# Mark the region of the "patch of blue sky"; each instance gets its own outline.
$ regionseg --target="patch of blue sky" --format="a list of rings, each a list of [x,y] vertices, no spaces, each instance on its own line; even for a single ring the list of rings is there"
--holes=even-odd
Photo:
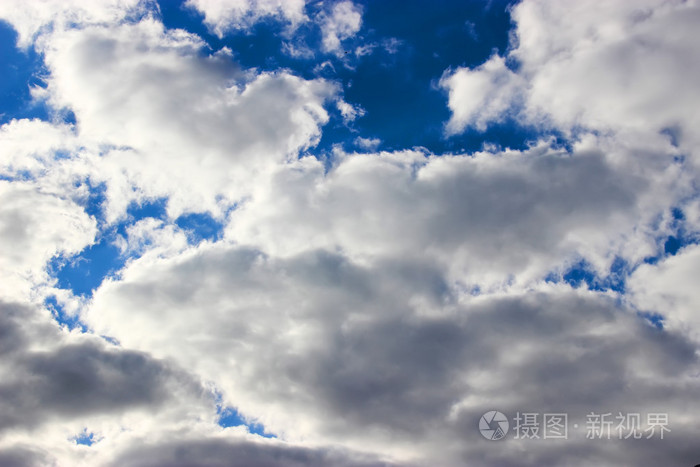
[[[117,236],[126,237],[128,227],[143,219],[152,218],[167,221],[167,198],[161,198],[130,204],[125,219],[111,226],[104,226],[103,208],[105,200],[105,184],[91,186],[85,205],[86,212],[95,217],[103,228],[97,242],[75,255],[68,257],[61,256],[53,258],[49,265],[49,271],[57,280],[57,287],[72,291],[76,295],[87,297],[91,296],[94,290],[99,287],[106,278],[112,276],[122,269],[130,257],[116,245]],[[174,223],[187,233],[191,244],[197,244],[204,240],[219,240],[223,232],[223,223],[206,213],[189,213],[176,218]]]
[[[584,259],[578,261],[560,274],[554,273],[549,274],[545,279],[548,282],[564,282],[575,288],[586,286],[588,289],[598,291],[607,291],[609,290],[620,293],[625,293],[625,284],[626,278],[629,273],[629,266],[627,262],[618,256],[613,262],[608,273],[604,276],[597,275],[591,264]]]
[[[675,147],[679,147],[679,144],[682,134],[681,130],[679,126],[670,126],[662,129],[661,133],[669,138],[671,145]]]
[[[99,241],[85,249],[77,255],[70,257],[56,257],[49,263],[49,270],[57,280],[57,287],[70,290],[76,295],[85,296],[90,296],[95,289],[100,286],[104,279],[122,268],[125,261],[120,249],[114,244],[115,229],[111,229],[103,235]]]
[[[98,441],[94,433],[84,430],[78,435],[75,436],[70,440],[79,445],[91,446]]]
[[[444,133],[444,124],[450,117],[446,92],[438,87],[439,79],[446,70],[462,66],[478,66],[494,53],[502,53],[507,49],[510,20],[506,1],[492,2],[491,6],[478,2],[439,2],[426,9],[423,1],[388,1],[384,2],[364,2],[364,28],[369,31],[366,41],[377,44],[371,54],[360,58],[354,68],[335,67],[337,77],[343,82],[346,100],[363,108],[367,113],[354,124],[354,129],[362,135],[369,135],[382,141],[381,149],[394,150],[421,146],[436,154],[470,152],[482,149],[484,143],[494,143],[497,147],[523,148],[540,136],[535,130],[510,120],[492,125],[484,132],[468,129],[464,133],[447,138]],[[325,133],[319,147],[323,148],[339,142],[331,133]],[[382,37],[373,37],[381,30]],[[389,39],[392,47],[385,47]]]
[[[139,203],[133,202],[127,207],[127,220],[118,224],[117,227],[120,233],[126,234],[125,227],[139,220],[146,218],[153,218],[162,220],[167,218],[167,198],[157,198],[144,200]]]
[[[281,35],[285,28],[283,24],[276,21],[262,19],[247,30],[231,31],[221,38],[211,33],[203,23],[204,17],[193,8],[186,7],[183,0],[174,1],[168,0],[159,0],[160,18],[167,29],[182,29],[197,35],[206,41],[210,48],[203,53],[214,53],[224,47],[228,47],[233,51],[236,61],[244,67],[254,67],[260,70],[276,70],[280,68],[291,68],[295,61],[290,57],[281,53],[283,43]]]
[[[224,405],[222,394],[215,389],[213,395],[215,399],[218,419],[217,421],[218,425],[224,428],[242,426],[246,426],[249,432],[258,435],[269,438],[276,438],[276,436],[266,432],[265,428],[262,424],[249,422],[240,414],[236,408]]]
[[[96,288],[100,286],[105,279],[122,269],[128,259],[116,244],[117,235],[125,236],[127,227],[137,221],[148,217],[161,218],[165,217],[165,200],[160,199],[139,204],[132,203],[127,210],[127,217],[124,221],[104,229],[101,233],[99,240],[76,255],[68,257],[57,256],[49,263],[49,271],[57,280],[57,287],[70,290],[76,295],[89,297]],[[87,213],[96,217],[101,224],[103,213],[102,209],[105,199],[105,186],[101,184],[91,188],[85,207]]]
[[[175,225],[187,233],[190,244],[197,244],[204,240],[218,241],[223,234],[224,224],[221,220],[216,219],[208,213],[204,212],[192,212],[182,214],[173,221]],[[126,235],[126,228],[139,220],[147,218],[152,218],[162,220],[168,223],[167,206],[168,199],[164,198],[145,201],[139,204],[133,202],[127,210],[127,220],[116,225],[117,232],[122,235]]]
[[[685,219],[683,212],[680,208],[676,207],[671,210],[672,219],[670,223],[672,234],[658,238],[658,251],[656,255],[645,258],[644,262],[650,264],[655,264],[667,257],[676,255],[679,251],[688,246],[700,243],[700,238],[697,233],[690,231],[686,228]]]
[[[83,183],[87,183],[88,195],[84,207],[85,212],[96,219],[101,223],[104,221],[104,206],[106,199],[106,191],[107,187],[105,183],[93,184],[88,180]]]
[[[188,213],[182,215],[175,220],[175,224],[183,230],[187,232],[190,243],[199,243],[204,240],[215,241],[219,240],[222,236],[223,232],[224,224],[207,213]]]
[[[29,171],[23,170],[19,170],[12,175],[0,174],[0,180],[11,181],[24,181],[31,180],[34,178],[33,174]]]
[[[503,53],[508,47],[510,17],[507,10],[508,2],[498,1],[488,3],[452,1],[435,2],[425,9],[425,2],[414,0],[388,0],[380,2],[364,2],[364,30],[381,32],[382,36],[376,38],[369,32],[367,40],[381,44],[369,55],[361,58],[355,69],[340,68],[338,74],[344,83],[346,101],[359,104],[367,112],[356,124],[356,129],[362,134],[369,134],[382,140],[386,149],[401,149],[419,146],[437,154],[449,152],[469,152],[481,149],[484,142],[493,141],[504,147],[521,148],[537,136],[532,131],[510,122],[492,127],[485,132],[467,129],[463,134],[445,138],[443,125],[450,117],[446,92],[437,86],[439,79],[446,70],[462,66],[477,67],[495,53]],[[388,50],[380,46],[385,40],[392,40],[393,46]]]
[[[246,426],[249,432],[267,438],[276,438],[276,436],[266,432],[264,426],[261,424],[247,422],[234,407],[222,407],[221,405],[217,405],[218,423],[223,428],[239,426]]]
[[[51,112],[47,105],[42,101],[33,100],[30,91],[31,87],[37,86],[41,87],[45,86],[40,77],[45,71],[41,56],[31,47],[21,50],[16,47],[17,34],[11,26],[0,20],[0,124],[5,124],[13,119],[28,118],[36,118],[44,120],[49,120]]]
[[[664,319],[663,315],[657,313],[643,312],[638,312],[637,315],[643,318],[656,328],[660,330],[664,330]]]

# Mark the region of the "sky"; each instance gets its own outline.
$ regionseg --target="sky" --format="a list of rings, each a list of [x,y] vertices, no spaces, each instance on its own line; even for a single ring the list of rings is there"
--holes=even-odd
[[[361,1],[357,0],[3,0],[0,11],[0,466],[390,466],[395,467],[688,466],[700,463],[700,360],[700,139],[695,131],[700,125],[700,2],[692,0]]]

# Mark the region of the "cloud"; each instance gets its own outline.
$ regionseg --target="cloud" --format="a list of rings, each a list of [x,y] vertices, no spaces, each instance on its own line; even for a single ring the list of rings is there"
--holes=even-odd
[[[656,133],[669,128],[678,130],[678,142],[684,150],[696,150],[698,142],[691,129],[698,125],[696,82],[700,74],[698,62],[686,58],[698,54],[694,25],[700,14],[697,2],[668,2],[653,0],[638,2],[615,2],[604,5],[594,1],[582,1],[572,5],[546,0],[533,0],[519,3],[511,11],[515,24],[512,47],[506,58],[514,63],[516,72],[504,67],[504,57],[494,56],[478,68],[460,68],[445,75],[441,82],[449,92],[449,106],[453,114],[447,127],[449,133],[458,133],[470,125],[482,131],[489,123],[501,121],[513,108],[521,105],[519,121],[569,132],[580,128],[597,131]]]
[[[347,467],[388,467],[392,464],[374,460],[369,456],[336,449],[320,448],[316,449],[290,445],[273,441],[262,442],[228,437],[210,438],[192,438],[170,439],[154,444],[132,446],[120,453],[109,465],[120,466],[168,466],[172,467],[198,465],[236,467],[273,467],[282,465],[292,467],[334,466]]]
[[[353,106],[342,100],[336,101],[337,107],[341,114],[346,124],[351,122],[364,115],[365,113],[364,109],[358,106],[357,107]]]
[[[34,286],[48,282],[48,276],[44,268],[46,262],[57,255],[70,255],[79,252],[94,241],[97,230],[95,220],[86,214],[80,206],[71,200],[42,191],[39,187],[29,182],[11,182],[0,180],[0,272],[4,278],[0,286],[0,295],[7,298],[20,299],[28,299]]]
[[[305,0],[187,0],[186,5],[196,9],[204,15],[204,23],[220,38],[230,31],[237,29],[246,29],[263,18],[270,17],[290,23],[290,27],[294,29],[301,23],[307,20],[305,13]]]
[[[69,108],[75,113],[79,138],[101,145],[102,151],[91,163],[93,180],[107,183],[108,218],[115,219],[122,215],[129,202],[143,198],[169,197],[168,210],[175,217],[185,211],[209,211],[218,213],[245,195],[256,175],[265,173],[270,165],[295,157],[297,152],[315,145],[320,137],[320,127],[329,119],[323,104],[337,92],[335,86],[323,80],[305,80],[283,71],[257,74],[240,70],[225,53],[206,57],[201,55],[203,44],[199,38],[181,30],[165,31],[160,23],[147,19],[135,24],[56,32],[45,44],[46,61],[51,73],[47,80],[50,100],[54,106]]]
[[[39,34],[51,26],[60,29],[72,24],[82,25],[91,24],[104,24],[115,23],[125,19],[129,15],[136,16],[146,13],[146,2],[142,0],[102,0],[98,2],[86,2],[79,0],[60,1],[54,0],[40,0],[29,2],[18,0],[7,0],[0,3],[0,17],[11,24],[18,34],[18,46],[22,48],[28,48]]]
[[[700,340],[700,319],[697,312],[697,305],[700,301],[700,295],[694,285],[694,280],[700,272],[700,247],[696,245],[691,245],[679,251],[675,256],[669,257],[657,264],[645,264],[640,266],[630,278],[628,284],[631,300],[643,311],[661,314],[664,321],[664,326],[677,332],[686,333],[696,340]]]
[[[188,390],[196,394],[197,386],[176,370],[143,354],[114,347],[93,336],[64,333],[45,313],[29,306],[3,301],[0,327],[3,340],[2,352],[4,356],[3,375],[0,391],[3,395],[0,430],[35,427],[58,418],[68,420],[94,413],[102,414],[122,411],[141,406],[156,408],[176,394]]]
[[[10,448],[0,450],[0,464],[9,467],[31,467],[37,465],[48,464],[50,461],[50,457],[45,453],[35,448],[30,448],[22,446],[17,446]]]
[[[637,222],[648,217],[645,213],[650,205],[639,196],[649,185],[628,171],[616,168],[602,153],[589,150],[568,154],[552,149],[545,143],[526,152],[481,153],[470,156],[436,156],[414,151],[373,154],[336,154],[340,161],[327,173],[320,162],[307,158],[292,166],[283,166],[267,184],[259,184],[248,201],[233,213],[227,234],[231,240],[255,246],[269,254],[286,256],[319,248],[341,252],[355,260],[370,261],[384,257],[410,257],[439,264],[464,283],[488,287],[545,276],[551,268],[580,254],[600,259],[601,266],[610,262],[620,243],[631,241],[625,234]]]
[[[131,465],[148,466],[171,465],[244,465],[249,466],[296,465],[321,465],[374,466],[387,465],[373,456],[336,447],[298,446],[249,435],[241,428],[222,429],[213,424],[213,395],[198,382],[171,362],[155,359],[147,354],[108,344],[97,336],[66,332],[52,322],[46,311],[30,306],[3,301],[0,305],[0,352],[3,362],[0,372],[0,433],[4,434],[0,446],[1,465],[18,466],[43,464],[68,465]],[[80,446],[71,440],[80,432],[91,432],[96,444],[90,447]]]
[[[56,153],[68,154],[78,151],[78,143],[70,125],[53,124],[35,119],[13,120],[0,127],[0,150],[4,154],[0,164],[0,172],[4,177],[16,179],[26,175],[37,176],[46,175],[47,168],[54,162]]]
[[[487,406],[513,413],[518,410],[547,411],[559,406],[582,420],[590,410],[661,411],[670,413],[679,437],[668,441],[678,448],[678,457],[689,459],[695,428],[683,418],[684,404],[693,399],[698,384],[695,345],[676,332],[660,332],[611,299],[589,292],[551,286],[528,292],[499,294],[475,298],[459,293],[434,267],[409,260],[388,260],[369,266],[358,265],[338,254],[315,251],[280,260],[249,249],[218,244],[163,261],[135,261],[125,272],[122,280],[103,284],[85,318],[97,331],[118,337],[128,346],[174,360],[214,382],[227,400],[288,441],[313,439],[364,450],[418,465],[455,465],[471,460],[486,465],[507,465],[520,448],[513,442],[496,451],[478,441],[476,422]],[[658,451],[653,442],[637,444],[632,456],[624,443],[590,444],[580,429],[562,449],[533,446],[531,454],[518,465],[551,464],[566,448],[573,465],[583,465],[591,459],[614,459],[617,465],[654,465]],[[137,312],[147,306],[149,314]]]
[[[334,4],[330,13],[319,15],[318,20],[320,24],[322,32],[322,49],[326,52],[332,52],[339,56],[342,54],[341,46],[341,42],[346,39],[353,37],[360,29],[362,22],[362,12],[361,8],[350,1],[343,1]]]
[[[695,55],[692,22],[700,13],[697,3],[648,1],[640,3],[612,3],[600,8],[596,2],[579,2],[573,8],[545,0],[519,2],[511,11],[514,22],[510,47],[505,56],[493,55],[481,66],[446,71],[439,83],[448,91],[448,105],[452,114],[446,125],[447,135],[455,135],[471,128],[482,131],[492,124],[510,120],[530,130],[550,132],[563,136],[572,144],[602,151],[610,163],[626,171],[633,170],[648,186],[637,193],[644,212],[660,218],[674,206],[683,208],[697,197],[696,179],[699,141],[690,134],[697,123],[695,83],[700,75],[700,69],[682,57]],[[656,254],[651,248],[628,235],[627,241],[636,247],[627,248],[620,256],[631,264],[639,264],[644,257]],[[649,238],[659,234],[654,216],[647,216],[636,223],[636,233],[644,231]],[[633,250],[643,244],[644,255],[635,254]]]
[[[505,59],[495,54],[485,63],[473,69],[467,68],[460,68],[453,72],[449,71],[444,74],[440,81],[440,86],[449,92],[448,106],[452,112],[452,116],[446,126],[447,135],[453,135],[461,132],[467,127],[473,127],[480,131],[484,131],[488,124],[501,121],[507,116],[509,111],[514,114],[514,108],[523,90],[523,82],[521,78],[506,67]]]
[[[0,450],[9,462],[33,464],[40,458],[50,459],[58,456],[61,465],[79,465],[80,456],[68,439],[87,425],[118,440],[120,431],[148,426],[143,420],[162,421],[173,415],[182,417],[195,408],[200,415],[205,415],[212,398],[199,382],[174,365],[153,359],[149,355],[115,346],[94,335],[67,332],[53,321],[47,310],[31,305],[2,300],[0,304],[0,351],[3,361],[0,371],[0,430],[3,434]]]
[[[116,243],[123,255],[131,257],[140,257],[146,254],[157,256],[167,256],[185,250],[188,244],[188,240],[186,234],[175,226],[166,224],[163,222],[150,217],[137,221],[126,228],[126,236],[119,236]]]
[[[358,136],[354,141],[355,145],[362,149],[366,151],[371,151],[376,150],[379,145],[381,144],[381,140],[377,138],[366,138]]]
[[[187,0],[186,5],[204,14],[204,22],[212,32],[220,38],[235,30],[247,30],[254,24],[265,19],[271,18],[288,24],[288,28],[284,35],[292,41],[286,41],[283,46],[286,53],[293,57],[309,59],[314,58],[314,51],[305,44],[305,30],[298,33],[298,27],[309,20],[306,14],[306,0],[283,1],[279,0]],[[333,53],[339,57],[343,56],[341,42],[352,37],[359,32],[362,22],[362,8],[351,1],[328,2],[328,6],[321,4],[322,10],[312,16],[313,23],[321,29],[321,50],[326,53]]]

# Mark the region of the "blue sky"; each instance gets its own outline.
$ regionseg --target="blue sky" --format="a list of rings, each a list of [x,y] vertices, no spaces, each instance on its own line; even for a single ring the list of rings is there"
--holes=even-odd
[[[42,69],[42,63],[35,51],[31,50],[23,52],[16,48],[16,33],[11,26],[3,21],[0,25],[1,48],[0,53],[3,79],[0,90],[2,98],[2,123],[8,122],[13,118],[48,118],[46,110],[43,106],[37,105],[31,98],[29,91],[31,85],[40,85],[41,81],[39,77]]]
[[[7,362],[0,372],[0,447],[0,464],[41,465],[390,465],[394,466],[533,465],[690,465],[700,458],[694,446],[700,426],[688,417],[700,385],[697,273],[700,262],[700,141],[695,134],[698,121],[697,2],[475,1],[232,0],[53,2],[8,1],[0,6],[0,352]],[[571,423],[567,440],[522,440],[512,430],[499,442],[485,441],[477,428],[481,416],[492,409],[505,414],[567,412]],[[668,438],[591,440],[585,431],[587,413],[665,413],[670,419]]]

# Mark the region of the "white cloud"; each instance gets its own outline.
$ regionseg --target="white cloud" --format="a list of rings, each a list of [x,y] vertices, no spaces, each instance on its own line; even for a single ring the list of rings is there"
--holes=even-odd
[[[521,124],[532,129],[557,130],[577,146],[603,151],[611,164],[624,171],[633,172],[648,185],[638,193],[645,217],[637,222],[621,255],[632,264],[639,264],[644,256],[654,255],[647,244],[638,255],[640,242],[631,238],[643,231],[648,238],[664,234],[656,219],[673,206],[684,206],[697,196],[696,181],[700,143],[692,129],[698,125],[696,82],[700,77],[700,69],[695,61],[686,59],[699,53],[693,25],[700,14],[697,2],[613,2],[602,5],[593,1],[582,1],[572,5],[546,0],[532,0],[518,3],[511,12],[515,23],[512,47],[505,57],[493,56],[480,67],[448,70],[440,82],[449,93],[448,102],[452,115],[446,126],[448,134],[459,133],[469,127],[484,130],[489,124],[513,117]],[[505,66],[506,61],[513,64],[513,71]]]
[[[322,47],[325,52],[330,52],[335,53],[340,56],[342,54],[341,43],[344,40],[352,37],[360,30],[362,22],[362,13],[361,8],[350,1],[341,1],[333,5],[330,14],[319,15],[319,20],[322,32]]]
[[[69,125],[56,125],[38,120],[21,119],[23,120],[14,120],[0,127],[0,152],[4,155],[0,161],[0,173],[5,176],[14,178],[30,174],[36,176],[41,174],[53,161],[57,152],[70,153],[78,150],[78,143]]]
[[[107,343],[96,335],[66,332],[54,322],[46,309],[0,300],[0,395],[0,464],[5,465],[34,465],[41,464],[82,466],[133,465],[172,465],[200,463],[207,459],[210,465],[272,465],[282,461],[287,465],[322,465],[383,466],[376,458],[336,447],[295,445],[250,435],[244,427],[223,429],[217,426],[213,394],[192,374],[183,370],[171,361],[159,360],[147,354]],[[73,438],[84,433],[92,434],[95,444],[90,447],[77,445]]]
[[[664,324],[667,328],[676,332],[686,333],[696,340],[700,342],[700,316],[698,312],[698,305],[700,301],[700,292],[696,286],[697,278],[700,273],[700,246],[692,245],[680,250],[677,255],[667,258],[656,264],[645,264],[639,267],[629,279],[628,287],[630,292],[630,299],[643,311],[661,314],[664,320]]]
[[[377,149],[377,147],[381,144],[381,140],[377,138],[366,138],[359,136],[353,140],[357,146],[362,149],[368,151],[373,151]]]
[[[656,134],[665,129],[673,130],[683,151],[697,152],[698,142],[693,130],[699,123],[696,108],[700,105],[695,84],[700,78],[700,63],[689,59],[700,52],[695,33],[700,11],[697,2],[650,0],[638,2],[614,2],[578,1],[573,4],[547,0],[527,0],[513,7],[512,16],[515,22],[514,45],[507,58],[518,64],[515,74],[503,66],[503,58],[495,56],[476,69],[461,68],[447,74],[441,82],[450,92],[449,105],[453,114],[447,128],[455,134],[470,125],[482,130],[490,122],[500,121],[514,105],[524,105],[520,119],[535,125],[553,126],[567,133],[582,129],[602,132],[619,131]]]
[[[122,215],[127,204],[138,197],[170,197],[168,208],[173,216],[187,210],[218,212],[245,194],[257,174],[264,174],[270,165],[294,157],[298,151],[315,145],[320,137],[320,126],[329,119],[323,103],[337,92],[335,86],[320,79],[307,81],[285,72],[257,73],[240,71],[225,53],[202,58],[200,38],[179,30],[167,31],[157,21],[145,20],[135,24],[56,32],[45,39],[44,50],[49,71],[48,90],[53,106],[71,108],[76,116],[78,137],[108,147],[98,159],[93,159],[94,179],[108,183],[109,217],[114,219]]]
[[[452,115],[446,127],[447,134],[458,134],[470,125],[483,132],[489,123],[501,121],[506,117],[508,112],[516,106],[518,97],[523,90],[523,83],[521,78],[506,67],[505,60],[498,55],[494,55],[485,63],[474,69],[460,68],[453,73],[448,71],[440,80],[440,86],[448,90],[449,94],[448,102]]]
[[[307,20],[304,10],[305,6],[305,0],[188,0],[186,4],[198,10],[204,15],[204,22],[217,36],[222,37],[228,32],[235,29],[245,29],[265,17],[276,17],[290,23],[292,29],[296,28],[299,24]]]
[[[365,113],[364,109],[358,106],[354,106],[348,103],[343,100],[338,100],[336,103],[337,107],[341,114],[346,124],[355,120],[360,117],[362,117]]]
[[[579,125],[597,129],[617,128],[652,129],[657,131],[680,124],[685,129],[697,125],[698,117],[694,109],[698,103],[694,87],[700,73],[700,65],[687,57],[696,55],[699,49],[695,36],[695,25],[700,15],[697,2],[676,2],[648,1],[631,3],[615,2],[604,5],[590,1],[568,5],[547,1],[534,1],[521,3],[512,13],[517,25],[518,46],[512,53],[522,64],[522,75],[526,77],[530,87],[528,99],[531,112],[542,111],[558,126],[568,128]]]
[[[145,255],[152,255],[157,257],[170,256],[185,250],[188,245],[187,235],[175,226],[165,224],[163,221],[148,217],[140,220],[126,227],[126,237],[119,236],[117,240],[117,245],[120,249],[123,255],[131,257],[141,257]]]
[[[82,208],[70,200],[42,192],[38,187],[29,182],[11,182],[0,180],[0,273],[4,279],[0,283],[0,297],[16,300],[26,300],[30,298],[33,287],[44,283],[49,279],[44,267],[50,259],[59,254],[69,255],[79,252],[93,241],[97,232],[95,220],[87,215]]]
[[[23,48],[30,46],[37,35],[48,26],[60,29],[72,24],[82,25],[99,23],[106,24],[118,22],[124,19],[129,15],[145,14],[147,2],[143,0],[102,0],[94,2],[87,2],[80,0],[37,0],[28,2],[21,0],[5,0],[0,3],[0,17],[12,24],[18,34],[18,45]]]
[[[272,255],[288,256],[319,248],[341,252],[357,261],[369,261],[389,257],[408,257],[435,262],[465,283],[486,288],[535,280],[559,265],[584,255],[604,272],[625,244],[635,245],[625,254],[634,259],[650,251],[648,245],[654,241],[641,233],[634,239],[635,226],[650,222],[666,201],[661,195],[648,200],[644,192],[654,188],[627,166],[619,168],[604,154],[586,147],[570,155],[543,144],[526,152],[481,153],[468,156],[435,156],[413,151],[373,154],[334,154],[338,161],[327,173],[322,163],[310,157],[279,169],[268,183],[259,183],[249,199],[232,213],[227,235],[233,241],[254,246]]]

